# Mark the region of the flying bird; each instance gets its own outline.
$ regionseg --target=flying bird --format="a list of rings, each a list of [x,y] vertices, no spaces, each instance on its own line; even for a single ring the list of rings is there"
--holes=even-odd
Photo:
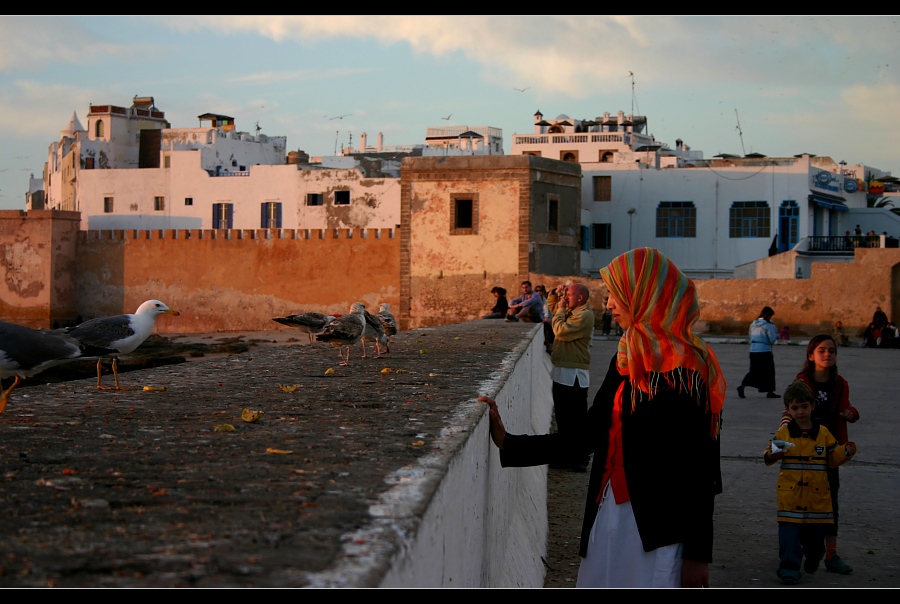
[[[452,115],[452,113],[446,117],[442,117],[441,119],[449,121]]]
[[[526,87],[524,88],[514,88],[514,90],[521,92],[519,93],[523,93],[527,90],[531,88],[530,87]]]
[[[388,352],[390,352],[388,346],[391,340],[391,336],[396,335],[398,331],[396,319],[390,311],[389,303],[381,303],[378,315],[382,322],[385,334],[387,335],[388,340],[386,346]]]
[[[345,117],[352,115],[353,114],[343,114],[345,115],[335,116],[328,119],[332,120],[337,119],[342,119]]]
[[[320,334],[316,335],[316,340],[330,343],[339,350],[342,361],[339,365],[349,366],[350,347],[358,343],[361,339],[364,333],[366,322],[364,314],[366,309],[362,303],[356,302],[351,305],[349,313],[335,319],[327,324]],[[344,347],[347,347],[346,358],[343,351]]]
[[[5,409],[11,393],[20,382],[54,366],[82,358],[95,358],[96,356],[113,352],[105,348],[98,348],[82,343],[62,330],[38,330],[12,323],[0,321],[0,379],[15,377],[13,384],[4,391],[0,385],[0,414]]]
[[[139,306],[135,314],[125,314],[92,319],[82,323],[75,327],[66,329],[67,333],[84,345],[109,349],[113,352],[99,356],[97,364],[97,389],[106,390],[101,383],[102,362],[104,358],[111,357],[116,390],[128,390],[120,385],[117,370],[117,355],[130,353],[143,343],[152,333],[157,317],[164,314],[179,316],[179,312],[171,309],[160,300],[148,300]]]
[[[381,358],[381,344],[387,348],[388,337],[385,332],[384,326],[380,317],[372,314],[367,311],[362,304],[365,321],[365,328],[361,341],[363,349],[363,353],[362,358],[367,358],[366,342],[374,340],[376,353],[375,358]]]
[[[327,325],[337,317],[333,315],[326,315],[316,312],[302,313],[272,319],[279,323],[299,330],[308,334],[310,345],[314,344],[313,336],[322,332],[326,325]]]

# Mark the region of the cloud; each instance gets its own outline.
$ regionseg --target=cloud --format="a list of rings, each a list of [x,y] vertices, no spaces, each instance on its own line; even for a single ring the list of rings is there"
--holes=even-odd
[[[143,51],[136,47],[108,42],[79,26],[74,19],[61,17],[28,17],[13,16],[0,18],[0,71],[7,73],[40,71],[57,62],[77,64],[89,64],[108,57],[122,58],[131,55],[139,55]]]
[[[275,72],[263,72],[226,78],[229,82],[237,84],[264,84],[321,80],[345,77],[371,73],[377,70],[369,68],[344,68],[340,69],[318,70],[313,69]]]

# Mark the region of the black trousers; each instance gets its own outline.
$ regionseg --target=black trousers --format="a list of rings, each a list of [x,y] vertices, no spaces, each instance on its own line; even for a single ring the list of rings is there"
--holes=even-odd
[[[584,425],[587,420],[588,403],[587,402],[588,388],[581,388],[577,378],[572,386],[567,386],[553,381],[552,386],[552,391],[557,429],[558,434],[571,437],[574,442],[578,428]],[[590,458],[586,455],[580,455],[570,461],[574,465],[587,465]]]

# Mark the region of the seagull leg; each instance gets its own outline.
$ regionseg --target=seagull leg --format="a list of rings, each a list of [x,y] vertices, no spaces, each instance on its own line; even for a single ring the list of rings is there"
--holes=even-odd
[[[134,390],[130,387],[124,387],[120,385],[118,377],[117,368],[117,358],[113,356],[112,365],[112,369],[114,374],[115,380],[115,390]]]
[[[8,402],[11,393],[14,388],[20,383],[21,379],[17,374],[14,378],[13,384],[6,390],[2,391],[2,395],[0,395],[0,413],[2,413],[6,406]],[[2,390],[2,385],[0,385],[0,390]]]
[[[343,350],[343,346],[339,347],[339,352],[341,356],[342,362],[339,364],[342,366],[349,366],[349,358],[350,348],[348,345],[347,350],[347,358],[345,359]]]
[[[98,359],[97,366],[97,388],[101,390],[108,389],[101,385],[102,365],[102,359]]]
[[[363,351],[362,358],[368,358],[367,355],[366,346],[365,341],[361,340],[360,340],[362,345]]]

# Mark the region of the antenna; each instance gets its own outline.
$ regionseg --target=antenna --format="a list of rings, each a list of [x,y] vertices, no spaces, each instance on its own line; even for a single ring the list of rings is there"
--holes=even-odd
[[[634,76],[633,72],[629,70],[629,76],[631,79],[632,90],[631,101],[632,101],[631,108],[631,115],[634,116],[635,100],[635,95]]]
[[[736,108],[735,111],[737,120],[737,124],[736,128],[739,134],[740,140],[741,140],[742,150],[742,155],[746,156],[746,151],[745,153],[744,145],[741,128],[740,126],[738,112]]]
[[[339,131],[340,130],[336,131],[336,136],[335,140],[334,153],[335,157],[337,154],[337,147],[338,141]]]
[[[348,131],[349,138],[348,147],[352,152],[352,132]]]

